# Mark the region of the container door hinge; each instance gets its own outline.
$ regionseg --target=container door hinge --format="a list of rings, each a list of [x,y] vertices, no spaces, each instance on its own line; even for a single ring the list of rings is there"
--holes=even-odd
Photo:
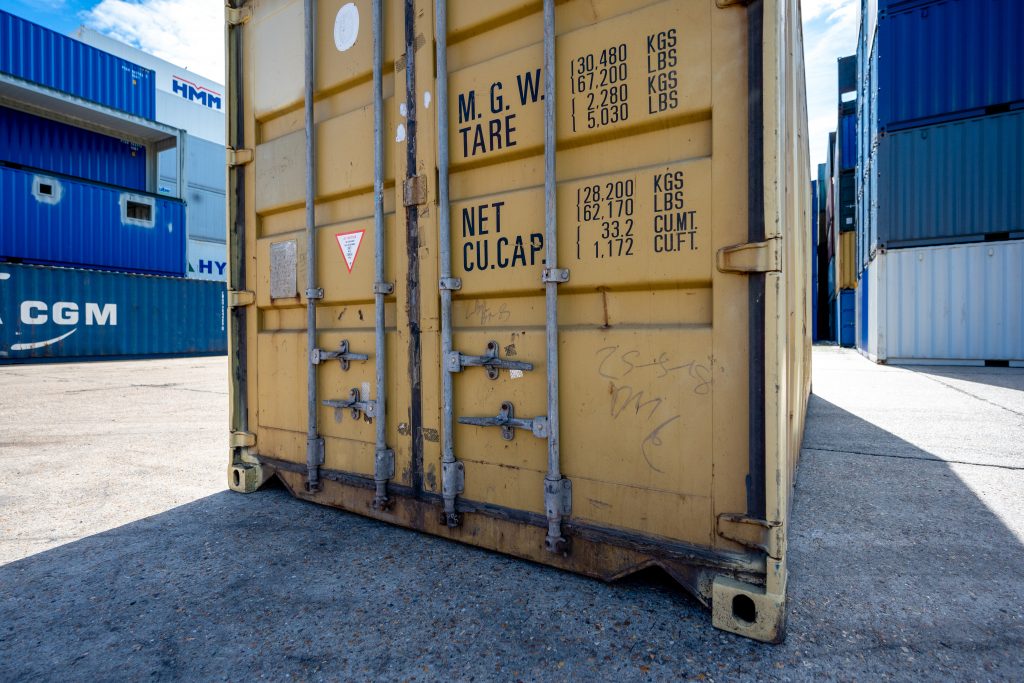
[[[766,553],[772,559],[781,560],[784,547],[784,528],[782,522],[761,520],[738,513],[723,513],[717,517],[717,534],[722,537],[748,547],[756,549]]]
[[[255,294],[253,291],[245,290],[228,290],[228,308],[234,308],[252,305],[255,303]]]
[[[782,241],[780,237],[774,237],[764,241],[740,244],[724,247],[717,251],[717,267],[720,272],[753,273],[781,272],[781,251]]]
[[[393,500],[387,496],[387,482],[395,476],[395,459],[393,449],[378,449],[375,453],[374,475],[375,485],[375,494],[372,504],[373,510],[384,511],[392,507]]]
[[[313,365],[317,365],[326,360],[339,360],[343,371],[347,371],[350,366],[350,362],[355,360],[366,361],[369,357],[367,354],[355,353],[350,352],[348,340],[341,340],[338,351],[329,351],[321,349],[312,349],[310,361]]]
[[[407,207],[425,204],[427,196],[426,176],[418,175],[407,178],[404,183],[403,190],[403,204]]]
[[[496,380],[499,376],[500,369],[520,372],[533,370],[533,365],[527,362],[503,360],[499,356],[499,344],[495,341],[489,341],[484,356],[468,356],[455,351],[450,351],[446,357],[446,369],[451,373],[461,372],[463,368],[473,366],[480,366],[485,368],[489,379]]]
[[[256,442],[256,436],[254,433],[244,432],[231,432],[230,437],[229,444],[231,448],[237,448],[254,447]]]
[[[507,401],[502,403],[499,413],[496,417],[459,417],[458,422],[462,424],[485,427],[501,427],[503,440],[512,440],[516,429],[523,429],[531,432],[535,437],[547,439],[548,435],[548,421],[546,416],[541,416],[530,419],[514,417],[514,405]]]
[[[549,517],[557,513],[560,517],[566,517],[570,515],[572,510],[572,487],[570,479],[563,477],[561,479],[555,480],[549,480],[545,479],[545,503],[546,511]]]
[[[254,150],[246,148],[238,149],[228,147],[226,150],[227,167],[234,167],[247,164],[252,162],[254,158]]]
[[[250,7],[244,5],[236,8],[230,7],[226,7],[226,21],[229,26],[236,26],[245,23],[251,19],[252,15],[252,11]]]
[[[361,399],[360,390],[357,388],[351,388],[349,399],[329,400],[322,400],[324,406],[331,407],[338,411],[350,408],[353,419],[357,420],[364,416],[369,420],[376,417],[377,407],[376,401],[364,400]]]

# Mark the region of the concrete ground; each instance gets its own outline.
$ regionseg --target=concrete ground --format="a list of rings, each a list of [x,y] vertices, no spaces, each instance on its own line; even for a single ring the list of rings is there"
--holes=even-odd
[[[715,630],[706,612],[660,576],[644,576],[609,585],[294,500],[279,488],[247,496],[225,491],[226,362],[223,358],[1,367],[0,388],[0,681],[181,679],[426,680],[1024,680],[1024,369],[877,367],[849,350],[816,348],[813,391],[792,520],[789,636],[782,646],[763,645]]]

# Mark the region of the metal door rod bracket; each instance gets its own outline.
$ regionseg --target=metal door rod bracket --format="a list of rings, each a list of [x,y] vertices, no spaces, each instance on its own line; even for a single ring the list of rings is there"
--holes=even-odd
[[[346,400],[322,400],[322,405],[334,408],[338,410],[350,409],[352,414],[353,419],[357,420],[364,415],[370,419],[376,417],[377,409],[377,405],[376,401],[362,400],[359,388],[353,388],[350,392],[350,397]]]
[[[570,275],[570,271],[567,269],[555,268],[544,268],[542,272],[542,282],[547,283],[564,283],[569,281]]]
[[[514,429],[520,429],[530,431],[536,438],[548,438],[548,420],[546,416],[541,416],[529,419],[525,418],[515,418],[514,413],[514,405],[507,401],[502,403],[499,414],[495,417],[459,417],[458,422],[462,424],[485,427],[501,427],[504,440],[512,440],[514,436]]]
[[[445,359],[447,372],[460,372],[466,367],[482,367],[486,368],[488,378],[494,380],[498,379],[500,369],[510,370],[529,371],[533,370],[533,365],[526,362],[504,360],[499,357],[499,344],[495,341],[490,341],[483,356],[466,356],[457,351],[450,351]]]
[[[440,278],[439,285],[439,289],[449,291],[457,291],[461,289],[462,285],[461,278],[451,277]]]
[[[339,350],[335,351],[329,351],[317,348],[313,349],[310,360],[313,365],[317,365],[326,360],[339,360],[343,371],[347,371],[350,366],[350,362],[356,360],[365,361],[370,357],[366,354],[349,352],[349,344],[348,340],[342,340],[339,345]]]

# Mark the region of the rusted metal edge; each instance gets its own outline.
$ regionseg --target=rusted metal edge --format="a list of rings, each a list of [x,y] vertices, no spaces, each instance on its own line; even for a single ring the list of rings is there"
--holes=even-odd
[[[734,573],[744,573],[748,582],[765,573],[764,555],[748,555],[710,550],[684,542],[576,521],[568,520],[563,527],[570,536],[599,544],[608,544],[631,550],[655,558]],[[542,529],[547,529],[547,515],[470,500],[459,496],[456,510],[461,513],[480,514],[494,519],[530,525]],[[368,476],[323,468],[319,471],[321,478],[351,487],[373,491],[375,487],[374,479]],[[412,487],[396,483],[389,483],[389,492],[401,497],[432,505],[443,506],[443,499],[441,495],[424,491],[418,492]],[[263,455],[255,455],[259,463],[275,469],[304,475],[307,468],[302,464]],[[457,535],[447,536],[458,540]],[[437,515],[427,515],[432,520]],[[424,530],[430,531],[425,524]]]
[[[409,420],[412,437],[412,448],[410,468],[413,487],[417,492],[423,489],[422,377],[419,262],[420,237],[418,220],[420,207],[407,204],[406,210],[407,298],[406,308],[409,338],[407,347],[408,373],[410,388]],[[415,72],[416,45],[415,24],[417,7],[414,0],[404,0],[404,32],[406,72],[405,92],[407,137],[406,142],[406,164],[404,184],[417,175],[417,98]]]

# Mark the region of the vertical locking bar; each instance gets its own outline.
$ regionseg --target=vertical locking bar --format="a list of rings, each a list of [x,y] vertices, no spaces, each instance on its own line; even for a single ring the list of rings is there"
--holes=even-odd
[[[316,289],[315,188],[315,160],[314,99],[315,67],[314,53],[315,37],[315,0],[304,0],[304,114],[305,136],[305,196],[307,283],[307,406],[308,415],[307,436],[307,487],[310,492],[320,490],[319,468],[323,463],[324,443],[318,432],[317,399],[317,366],[311,361],[316,345],[316,309],[317,299],[313,294]]]
[[[563,485],[560,467],[559,418],[558,324],[557,295],[558,282],[556,278],[544,278],[546,313],[546,333],[548,444],[548,470],[545,478],[544,495],[548,528],[545,545],[548,552],[561,553],[566,551],[566,541],[562,534],[562,519],[564,510]],[[543,46],[545,193],[545,270],[550,271],[558,268],[557,253],[556,173],[555,66],[555,0],[544,0],[543,9],[544,42]]]
[[[382,0],[373,0],[372,12],[374,119],[374,155],[375,283],[380,286],[375,286],[375,378],[376,382],[375,453],[375,496],[372,507],[379,510],[388,508],[387,483],[394,474],[394,453],[386,444],[386,374],[385,295],[384,278],[385,264],[383,140],[383,75]]]
[[[442,495],[444,503],[444,523],[450,527],[457,527],[461,521],[455,509],[455,501],[458,494],[462,492],[462,470],[455,459],[453,441],[453,376],[444,365],[444,361],[452,350],[452,289],[447,286],[451,279],[450,209],[449,202],[449,110],[447,56],[447,0],[435,0],[435,28],[437,83],[436,88],[438,138],[439,246],[440,276],[442,368]]]
[[[230,429],[232,433],[249,431],[248,409],[247,357],[248,307],[240,306],[229,309],[230,376],[231,384]],[[228,169],[228,284],[229,290],[246,290],[245,192],[246,167],[242,165]],[[244,82],[242,60],[242,48],[243,30],[241,26],[228,24],[227,29],[227,63],[233,88],[230,92],[233,101],[228,111],[228,144],[236,149],[245,147],[245,122],[243,100]],[[232,447],[231,464],[239,464],[246,449],[242,447]],[[242,0],[231,0],[229,10],[240,4]]]

